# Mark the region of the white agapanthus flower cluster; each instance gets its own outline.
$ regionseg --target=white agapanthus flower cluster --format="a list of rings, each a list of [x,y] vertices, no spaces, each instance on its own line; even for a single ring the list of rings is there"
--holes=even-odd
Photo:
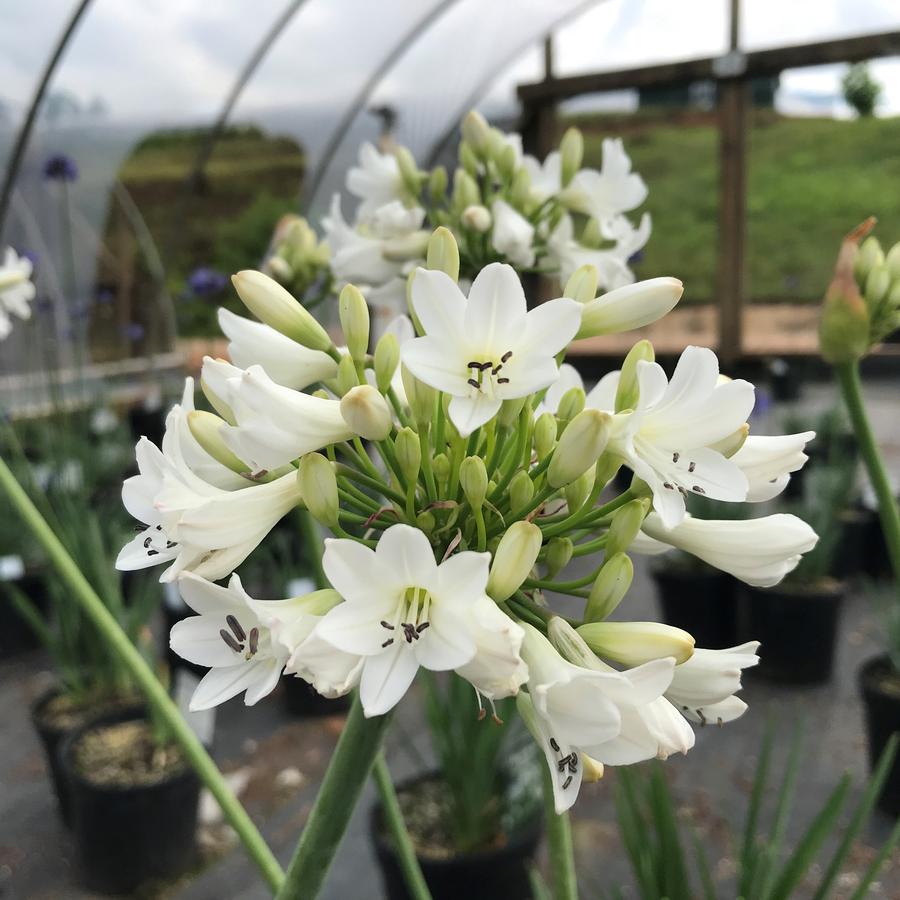
[[[12,332],[12,315],[24,320],[30,319],[31,311],[30,304],[35,295],[35,287],[31,280],[32,264],[28,258],[18,256],[12,248],[8,247],[0,260],[0,340],[4,340]]]
[[[174,627],[170,643],[180,655],[210,669],[193,698],[193,708],[209,707],[243,692],[249,704],[270,692],[282,675],[300,677],[331,698],[357,688],[366,716],[385,715],[404,696],[420,668],[454,673],[470,682],[481,704],[512,696],[548,760],[558,811],[571,806],[583,780],[599,777],[603,765],[621,765],[689,750],[695,738],[689,723],[726,722],[742,715],[741,672],[757,662],[755,641],[727,650],[695,649],[691,634],[656,622],[609,621],[632,583],[631,553],[679,547],[751,584],[775,584],[816,542],[814,531],[794,516],[778,515],[749,521],[702,522],[686,514],[684,498],[692,494],[733,502],[771,498],[804,461],[803,446],[812,435],[748,437],[753,386],[721,377],[712,351],[689,347],[669,379],[644,341],[636,345],[621,367],[586,394],[574,369],[558,363],[577,334],[617,331],[652,321],[672,309],[681,294],[680,281],[662,277],[597,295],[598,274],[592,265],[575,270],[562,296],[529,310],[515,269],[494,261],[477,273],[467,291],[459,285],[459,248],[449,229],[439,228],[421,248],[426,265],[414,268],[407,279],[411,315],[370,347],[369,307],[357,287],[345,286],[338,301],[344,336],[340,348],[298,301],[262,272],[241,272],[233,282],[256,321],[222,311],[232,361],[205,359],[200,385],[213,412],[193,409],[193,383],[170,414],[161,449],[142,439],[137,448],[140,474],[126,481],[123,500],[144,528],[119,555],[121,569],[166,564],[163,580],[178,579],[184,598],[198,615]],[[248,596],[234,571],[282,517],[299,507],[327,529],[319,591],[268,602]],[[363,171],[354,180],[375,222],[389,196]],[[578,618],[563,618],[547,604],[551,592],[566,593],[583,604]],[[611,497],[607,489],[622,464],[636,475],[629,490]]]
[[[353,221],[345,219],[340,196],[335,195],[323,224],[331,255],[331,269],[338,287],[351,282],[360,287],[372,305],[404,310],[406,275],[423,262],[427,237],[436,226],[450,228],[459,245],[462,281],[468,283],[491,262],[506,262],[520,272],[539,271],[557,275],[564,284],[576,270],[587,263],[596,267],[600,287],[608,291],[634,282],[629,260],[648,242],[651,226],[646,212],[636,228],[626,214],[643,204],[648,190],[639,175],[631,171],[631,163],[620,139],[603,140],[601,170],[582,168],[583,138],[576,128],[568,130],[558,150],[551,152],[543,162],[523,153],[519,136],[492,129],[475,111],[464,120],[458,167],[451,180],[442,166],[427,172],[419,171],[409,151],[401,147],[392,153],[381,153],[368,142],[360,148],[358,164],[349,170],[345,186],[358,203]]]

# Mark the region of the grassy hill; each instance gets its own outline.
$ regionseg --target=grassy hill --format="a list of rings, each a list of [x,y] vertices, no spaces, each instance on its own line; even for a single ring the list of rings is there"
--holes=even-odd
[[[755,112],[749,137],[747,267],[749,297],[758,301],[818,301],[827,283],[841,235],[871,213],[879,217],[879,234],[886,245],[900,238],[900,118],[841,121],[779,117],[768,111]],[[654,231],[638,269],[642,277],[671,273],[686,282],[685,300],[706,301],[714,298],[718,197],[717,131],[708,116],[694,115],[676,125],[655,123],[648,117],[597,117],[577,123],[586,130],[586,160],[594,166],[600,163],[600,142],[603,136],[622,135],[635,167],[651,189],[645,208],[653,215]]]

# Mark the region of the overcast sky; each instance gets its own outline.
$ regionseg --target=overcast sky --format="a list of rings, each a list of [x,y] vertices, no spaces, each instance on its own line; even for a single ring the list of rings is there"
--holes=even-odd
[[[113,118],[164,121],[205,121],[214,115],[239,69],[288,0],[129,0],[95,0],[62,63],[53,88],[71,91],[84,103],[101,96]],[[286,28],[240,101],[241,114],[259,108],[295,105],[339,106],[427,9],[422,0],[308,0]],[[622,67],[721,53],[724,49],[726,0],[604,0],[556,32],[557,74]],[[377,96],[401,98],[409,92],[443,97],[461,68],[473,68],[486,76],[503,69],[487,96],[491,105],[511,102],[515,83],[539,77],[541,57],[536,44],[521,49],[532,18],[539,31],[551,12],[567,5],[559,0],[490,0],[460,0],[453,12],[461,27],[451,28],[448,13],[446,35],[436,26],[421,51],[444,62],[442,84],[421,83],[407,64],[400,79],[386,78]],[[900,0],[745,0],[741,43],[747,49],[900,28]],[[69,0],[0,0],[0,100],[18,112],[23,108],[48,53],[74,3]],[[840,65],[788,73],[783,79],[778,106],[786,112],[839,111],[831,101],[839,94]],[[875,62],[872,69],[886,89],[882,114],[900,113],[900,60]]]

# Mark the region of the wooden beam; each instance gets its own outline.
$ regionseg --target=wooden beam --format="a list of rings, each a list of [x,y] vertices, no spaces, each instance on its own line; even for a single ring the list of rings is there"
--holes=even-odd
[[[584,94],[668,84],[689,83],[716,78],[719,56],[638,68],[573,76],[518,86],[519,99],[525,104],[550,100],[560,100]],[[900,30],[849,38],[748,52],[745,56],[743,76],[751,78],[778,74],[786,69],[824,64],[859,61],[886,56],[900,55]]]

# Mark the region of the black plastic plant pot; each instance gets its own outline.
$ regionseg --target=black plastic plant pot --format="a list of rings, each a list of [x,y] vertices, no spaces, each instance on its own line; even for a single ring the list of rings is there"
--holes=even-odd
[[[839,512],[837,516],[841,530],[840,551],[835,556],[831,574],[838,579],[845,579],[868,574],[868,558],[870,551],[869,543],[871,538],[872,513],[864,508],[850,507]]]
[[[483,850],[439,858],[417,854],[420,866],[433,900],[529,900],[533,896],[528,873],[544,828],[541,814],[537,814],[500,845]],[[386,896],[392,900],[411,900],[397,854],[384,822],[381,806],[377,804],[372,810],[370,829],[382,875]],[[398,793],[413,791],[419,783],[435,778],[434,772],[398,785]]]
[[[24,652],[38,648],[40,642],[35,632],[5,595],[4,585],[0,582],[0,659],[10,658]],[[8,582],[23,593],[42,616],[46,615],[48,604],[43,576],[37,572],[26,572],[19,577]]]
[[[195,859],[196,848],[195,839],[200,783],[193,769],[186,767],[159,781],[148,785],[96,784],[80,772],[75,764],[74,751],[79,740],[91,730],[139,718],[125,714],[96,721],[69,735],[60,750],[61,762],[70,786],[73,834],[81,880],[89,890],[113,894],[132,894],[141,884],[158,879],[169,879],[182,873]]]
[[[893,733],[900,732],[900,674],[886,654],[869,660],[860,667],[858,674],[858,682],[864,706],[870,767],[874,770],[888,740]],[[894,761],[878,801],[878,808],[896,817],[900,816],[900,755]]]
[[[351,702],[351,695],[347,695],[333,699],[329,699],[321,695],[309,684],[301,678],[294,676],[286,676],[281,679],[283,701],[288,712],[294,715],[304,717],[318,717],[346,713],[349,709]]]
[[[727,574],[711,569],[693,569],[673,567],[659,567],[652,572],[657,586],[662,618],[665,623],[685,630],[695,638],[696,646],[713,649],[727,648],[738,643],[737,593],[734,579]]]
[[[767,589],[747,588],[745,595],[748,632],[761,643],[759,665],[751,671],[773,682],[797,685],[813,685],[828,682],[832,673],[837,632],[844,594],[843,584],[833,579],[827,579],[813,586],[781,586]]]
[[[146,437],[157,446],[161,444],[165,429],[166,412],[162,407],[154,408],[134,407],[128,411],[129,428],[135,442],[142,437]]]

